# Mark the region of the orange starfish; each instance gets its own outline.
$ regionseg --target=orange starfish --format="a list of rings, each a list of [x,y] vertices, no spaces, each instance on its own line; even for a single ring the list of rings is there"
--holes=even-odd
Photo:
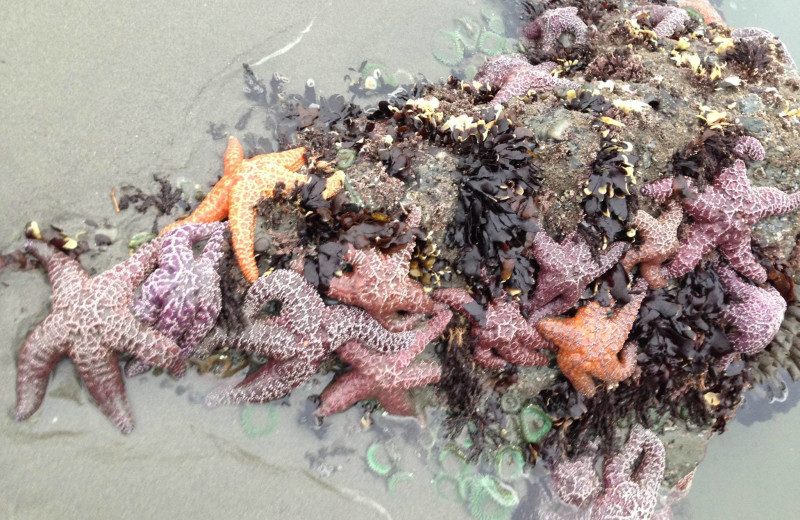
[[[256,207],[261,200],[274,197],[280,185],[288,194],[309,182],[308,175],[296,173],[306,162],[304,155],[307,149],[300,147],[276,153],[259,155],[245,160],[242,146],[236,137],[230,136],[224,158],[223,175],[194,212],[184,219],[169,225],[161,231],[161,235],[178,226],[189,223],[206,223],[229,218],[232,244],[242,271],[248,282],[254,282],[259,276],[254,254],[255,225],[257,214]],[[322,197],[326,199],[336,195],[341,189],[344,177],[343,172],[338,172],[329,179]]]
[[[719,13],[708,0],[678,0],[678,6],[685,9],[692,9],[701,15],[707,25],[714,23],[722,25],[726,25],[722,17]]]
[[[631,376],[635,368],[637,353],[635,343],[625,341],[635,320],[645,294],[641,281],[636,285],[640,293],[632,296],[631,302],[609,315],[610,308],[603,307],[598,303],[593,301],[578,310],[573,318],[547,318],[540,321],[536,326],[542,336],[554,343],[558,349],[557,360],[560,368],[578,392],[587,397],[593,397],[596,390],[593,377],[606,382],[619,382]]]

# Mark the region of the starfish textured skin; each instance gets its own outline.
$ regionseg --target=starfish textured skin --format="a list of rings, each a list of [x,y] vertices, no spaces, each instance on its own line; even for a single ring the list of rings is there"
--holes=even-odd
[[[751,249],[751,231],[754,224],[767,216],[786,213],[800,206],[800,192],[789,195],[775,188],[767,187],[751,187],[744,161],[737,158],[733,165],[722,170],[711,185],[703,192],[682,200],[683,207],[695,220],[689,229],[688,238],[681,246],[675,257],[666,267],[667,277],[679,277],[693,269],[704,255],[716,247],[725,255],[736,271],[758,283],[766,282],[767,273],[754,256]],[[660,200],[665,200],[673,194],[673,178],[665,178],[642,187],[641,194]],[[686,179],[689,187],[694,186],[690,179]]]
[[[786,301],[774,287],[770,286],[763,288],[747,283],[738,276],[734,270],[727,266],[718,265],[717,270],[722,286],[731,301],[724,307],[722,318],[736,329],[729,336],[731,345],[735,351],[750,355],[760,352],[770,343],[780,327],[787,307]]]
[[[155,327],[176,342],[181,349],[184,360],[192,354],[196,346],[214,326],[221,308],[220,276],[217,269],[223,254],[224,234],[228,227],[226,223],[190,224],[173,229],[164,235],[158,257],[158,268],[143,282],[140,294],[133,304],[134,315],[145,324]],[[149,365],[132,359],[126,366],[126,376],[137,375],[149,369]],[[201,254],[196,259],[192,247],[207,238],[207,242]]]
[[[205,401],[210,406],[237,403],[270,401],[282,397],[314,375],[322,361],[329,358],[332,352],[348,342],[354,341],[371,351],[381,354],[394,354],[417,347],[420,342],[427,344],[434,325],[432,319],[422,330],[390,333],[364,310],[344,305],[326,306],[317,292],[300,274],[289,270],[277,270],[269,275],[259,278],[249,289],[242,310],[248,325],[244,331],[226,333],[216,329],[204,344],[224,346],[268,358],[268,362],[261,369],[233,387],[224,387],[209,394]],[[258,316],[264,304],[275,300],[282,302],[279,316]]]
[[[366,310],[388,330],[392,332],[407,330],[412,327],[425,315],[433,315],[444,307],[435,303],[425,291],[423,285],[409,277],[409,266],[415,242],[413,241],[391,254],[385,254],[375,248],[359,249],[349,245],[343,256],[343,261],[353,267],[342,274],[331,279],[327,295],[344,303],[360,307]],[[409,227],[419,226],[421,215],[420,209],[416,207],[411,210],[406,221]],[[401,311],[409,314],[400,315]]]
[[[51,314],[33,330],[23,345],[18,361],[16,420],[23,420],[31,416],[39,407],[44,397],[51,371],[63,356],[69,356],[88,390],[101,410],[124,433],[131,433],[135,424],[125,393],[125,388],[117,357],[117,352],[125,352],[146,363],[168,369],[173,375],[180,376],[186,371],[180,348],[167,336],[135,319],[130,309],[134,291],[155,267],[161,241],[157,240],[144,245],[130,258],[99,275],[90,278],[77,261],[41,242],[27,241],[24,248],[46,267],[53,291]]]
[[[554,76],[550,73],[557,68],[557,64],[553,62],[545,62],[534,66],[528,62],[526,58],[518,55],[502,55],[493,58],[486,62],[479,70],[474,79],[481,83],[501,86],[491,104],[506,103],[514,97],[525,95],[529,90],[548,91],[554,88],[577,89],[580,85],[575,82]]]
[[[574,7],[563,7],[547,10],[533,21],[523,27],[522,31],[525,37],[531,40],[540,40],[539,47],[545,52],[554,52],[558,39],[565,32],[574,35],[576,45],[585,45],[589,41],[588,27],[578,16],[578,9]]]
[[[596,390],[593,377],[608,383],[620,382],[632,375],[636,365],[637,349],[635,343],[625,343],[645,295],[644,287],[640,280],[635,289],[641,292],[633,295],[630,302],[609,317],[610,308],[603,307],[598,303],[593,301],[578,310],[574,317],[566,318],[547,318],[538,322],[536,326],[542,336],[553,343],[558,349],[557,358],[560,369],[579,393],[590,398],[594,396]]]
[[[541,318],[560,314],[572,308],[579,300],[588,284],[607,271],[616,263],[621,256],[625,247],[625,243],[617,242],[610,246],[604,254],[594,259],[590,246],[573,231],[560,245],[543,231],[539,231],[535,236],[529,256],[533,256],[540,268],[537,278],[536,289],[527,307],[532,311],[528,321],[533,325]]]
[[[308,175],[296,173],[305,163],[305,148],[300,147],[276,153],[258,155],[246,160],[240,141],[231,135],[224,157],[223,175],[196,209],[189,216],[166,227],[161,231],[161,235],[178,226],[193,223],[209,223],[229,217],[232,243],[241,269],[248,282],[254,282],[259,276],[254,254],[255,227],[257,215],[257,205],[262,200],[274,197],[280,185],[287,194],[308,183]],[[343,183],[343,174],[339,172],[329,179],[322,197],[330,198],[340,191]]]
[[[639,248],[627,251],[621,262],[626,271],[630,272],[635,265],[639,264],[641,273],[652,290],[657,290],[664,287],[667,282],[661,272],[661,265],[677,253],[680,243],[677,238],[677,232],[683,218],[683,211],[679,203],[672,201],[667,209],[656,219],[644,211],[638,211],[632,222],[632,226],[642,235],[643,243]]]
[[[350,340],[336,350],[340,358],[352,366],[352,370],[341,376],[328,386],[320,396],[321,404],[315,412],[316,416],[328,416],[347,409],[358,401],[375,398],[389,414],[411,416],[416,414],[416,410],[408,395],[410,389],[438,382],[441,377],[442,369],[438,361],[428,360],[414,361],[430,341],[438,337],[450,321],[452,314],[449,310],[443,310],[434,316],[417,335],[417,339],[406,349],[394,354],[381,354],[367,348],[358,341]]]
[[[522,315],[517,303],[509,302],[502,298],[495,298],[488,305],[485,315],[485,325],[481,326],[464,307],[476,303],[465,289],[439,289],[433,293],[433,298],[448,305],[469,318],[472,323],[472,334],[474,338],[474,352],[473,357],[479,365],[493,369],[503,369],[507,363],[525,366],[546,366],[549,358],[537,350],[544,348],[549,348],[549,344]]]
[[[643,13],[647,14],[655,25],[654,30],[655,34],[661,38],[669,38],[685,29],[685,25],[690,22],[690,18],[687,12],[683,9],[677,7],[665,5],[649,5],[633,8],[632,13],[636,15]]]

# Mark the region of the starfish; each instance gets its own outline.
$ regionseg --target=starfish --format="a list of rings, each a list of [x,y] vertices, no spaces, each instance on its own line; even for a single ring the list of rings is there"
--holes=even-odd
[[[635,369],[637,352],[636,344],[632,342],[624,344],[634,322],[645,293],[643,284],[641,279],[635,289],[639,294],[633,294],[630,302],[609,317],[609,309],[594,301],[579,309],[573,318],[547,318],[538,322],[536,326],[543,337],[554,343],[558,349],[557,358],[560,369],[579,393],[591,399],[596,392],[593,377],[608,383],[619,382],[629,377]]]
[[[256,207],[261,200],[274,197],[280,186],[289,194],[309,181],[308,175],[296,173],[305,163],[305,148],[300,147],[281,152],[261,155],[246,159],[240,142],[231,135],[224,158],[223,175],[199,206],[189,216],[166,227],[161,231],[161,235],[178,226],[190,223],[207,223],[229,218],[232,244],[242,271],[248,282],[254,282],[258,277],[258,269],[254,255],[254,241],[257,212]],[[326,199],[336,195],[341,189],[344,177],[342,171],[329,178],[323,195]]]
[[[780,327],[787,307],[786,302],[777,290],[771,286],[764,288],[749,284],[740,278],[732,268],[717,263],[716,268],[721,283],[730,300],[724,308],[722,318],[735,329],[729,336],[732,348],[737,352],[750,355],[758,353],[770,343]]]
[[[407,330],[412,327],[426,314],[432,315],[443,307],[435,303],[425,291],[423,285],[409,277],[409,265],[415,242],[413,241],[391,254],[382,253],[375,248],[357,249],[349,244],[343,256],[343,261],[350,267],[330,281],[327,295],[349,305],[354,305],[365,309],[388,330],[392,332]],[[409,227],[419,226],[421,215],[419,207],[411,209],[406,222]],[[405,311],[407,315],[399,315]]]
[[[620,452],[604,461],[603,468],[604,489],[593,505],[591,519],[603,519],[624,518],[634,520],[647,520],[651,518],[658,502],[658,493],[664,474],[666,462],[665,447],[656,434],[636,423],[631,431],[628,441]]]
[[[701,15],[706,25],[714,24],[725,25],[725,23],[722,17],[716,9],[710,4],[709,0],[678,0],[678,6],[681,8],[694,10]]]
[[[352,365],[352,370],[341,376],[323,391],[319,408],[314,412],[318,417],[327,416],[344,410],[361,400],[375,398],[389,414],[410,416],[415,415],[415,408],[407,393],[410,389],[438,382],[442,371],[440,363],[432,360],[424,360],[414,363],[414,359],[421,353],[429,342],[438,337],[450,320],[453,314],[448,310],[443,310],[426,323],[426,327],[418,335],[418,339],[408,348],[395,354],[381,354],[370,350],[358,341],[349,341],[337,349],[337,353],[342,360]]]
[[[554,52],[559,37],[565,32],[570,33],[574,36],[576,45],[585,45],[589,38],[587,25],[578,17],[578,9],[574,7],[564,7],[560,8],[549,9],[522,29],[524,36],[532,40],[541,40],[540,47],[544,52]]]
[[[591,446],[588,452],[572,460],[564,460],[550,466],[551,487],[557,496],[564,502],[581,509],[589,508],[602,492],[602,483],[595,469],[597,458],[597,445]]]
[[[781,214],[794,210],[800,205],[800,192],[788,195],[775,188],[767,187],[752,187],[747,177],[747,170],[743,159],[736,159],[732,166],[722,169],[711,186],[703,192],[682,200],[684,209],[695,219],[689,229],[688,238],[681,246],[675,257],[665,270],[668,277],[679,277],[693,269],[703,256],[716,247],[726,256],[736,271],[758,283],[766,282],[767,273],[753,255],[751,248],[751,232],[753,224],[770,215]],[[660,200],[665,200],[673,194],[673,178],[666,178],[642,187],[641,194]],[[686,179],[687,184],[691,188],[693,184],[691,179]]]
[[[679,203],[671,202],[667,210],[657,219],[642,210],[638,211],[632,222],[632,227],[640,233],[643,239],[642,245],[637,249],[631,249],[623,257],[621,262],[626,271],[630,272],[636,264],[640,264],[641,274],[647,281],[652,290],[657,290],[666,286],[666,280],[661,272],[661,264],[670,258],[678,251],[680,244],[677,238],[677,232],[683,217],[683,211]]]
[[[506,103],[512,98],[523,95],[529,90],[546,91],[554,88],[577,89],[580,85],[572,81],[555,77],[550,73],[557,68],[557,64],[553,62],[546,62],[533,66],[524,57],[517,55],[501,55],[491,59],[484,64],[475,76],[475,81],[492,85],[500,85],[500,89],[493,99],[492,104]]]
[[[579,300],[589,283],[608,270],[618,261],[625,247],[625,243],[619,242],[614,244],[602,255],[595,259],[589,246],[584,240],[577,238],[577,233],[573,232],[560,245],[541,230],[535,236],[529,256],[533,256],[540,268],[537,280],[536,289],[528,308],[533,311],[529,319],[530,324],[535,324],[541,317],[558,315],[572,308]]]
[[[498,369],[504,368],[507,363],[526,366],[543,366],[549,363],[548,357],[536,350],[543,348],[549,348],[549,344],[543,339],[535,328],[522,316],[518,304],[507,301],[502,298],[495,298],[489,303],[485,313],[485,324],[481,325],[467,310],[467,306],[478,305],[465,289],[439,289],[433,293],[433,299],[447,304],[470,319],[474,338],[474,352],[473,357],[477,363],[487,368]]]
[[[784,62],[791,67],[795,68],[796,64],[786,45],[774,34],[770,31],[762,28],[754,27],[745,27],[732,30],[731,37],[734,41],[745,40],[764,40],[775,41],[783,54]]]
[[[390,333],[362,309],[344,305],[326,306],[313,286],[299,274],[290,270],[277,270],[269,275],[259,278],[249,289],[242,310],[248,325],[242,333],[216,332],[205,344],[216,344],[268,358],[267,364],[235,386],[221,388],[208,395],[205,402],[210,406],[234,403],[270,401],[282,397],[314,375],[322,361],[329,358],[332,352],[348,342],[354,341],[371,351],[381,354],[392,354],[427,345],[434,331],[437,336],[441,331],[432,329],[440,324],[431,320],[426,328],[416,331]],[[280,301],[281,307],[279,316],[260,316],[262,307],[269,301]]]
[[[92,278],[83,269],[77,261],[41,242],[27,241],[24,249],[37,258],[47,269],[53,290],[52,311],[30,334],[23,345],[18,362],[16,420],[25,420],[38,409],[44,397],[51,371],[62,356],[69,356],[99,408],[124,434],[133,431],[134,423],[117,358],[117,352],[126,352],[148,364],[165,368],[175,375],[182,375],[185,369],[179,347],[164,334],[137,321],[130,310],[133,294],[137,287],[155,267],[161,240],[156,240],[141,247],[137,253],[122,263]]]
[[[631,12],[637,15],[641,13],[646,13],[655,25],[654,30],[655,34],[661,38],[668,38],[684,30],[686,24],[690,22],[690,18],[685,10],[677,7],[665,5],[648,5],[634,8]]]
[[[195,347],[214,326],[221,308],[220,276],[216,270],[223,254],[224,233],[228,226],[224,222],[203,224],[190,224],[176,228],[164,234],[158,257],[158,267],[142,285],[140,296],[133,302],[134,315],[145,324],[156,327],[179,345],[184,360],[193,353]],[[131,360],[126,366],[126,376],[140,375],[151,367],[139,360]],[[192,247],[204,239],[208,240],[201,254],[196,259]]]
[[[664,496],[659,496],[659,506],[654,513],[651,520],[669,520],[673,519],[671,506],[686,497],[689,493],[694,476],[694,471],[691,471],[677,482],[675,486]]]

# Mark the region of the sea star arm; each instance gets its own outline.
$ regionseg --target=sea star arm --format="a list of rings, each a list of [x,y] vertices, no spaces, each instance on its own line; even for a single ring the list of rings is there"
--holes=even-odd
[[[724,242],[719,245],[719,249],[728,259],[736,271],[758,283],[762,283],[766,281],[767,277],[767,273],[755,257],[752,251],[749,233],[736,231],[731,231]]]
[[[322,318],[326,312],[326,307],[316,290],[298,273],[291,270],[281,269],[273,272],[269,275],[259,278],[249,289],[242,308],[243,314],[251,320],[255,320],[259,312],[265,303],[274,300],[281,302],[281,307],[278,321],[298,335],[309,334],[319,329],[322,325]]]
[[[168,369],[174,376],[181,376],[185,371],[181,350],[176,343],[159,331],[140,322],[131,316],[123,317],[112,317],[113,326],[106,328],[107,335],[103,342],[107,344],[108,350],[122,351],[130,354],[137,359],[150,365],[154,365]]]
[[[71,327],[61,325],[60,321],[64,318],[52,313],[35,328],[25,341],[19,355],[17,378],[17,403],[15,413],[15,419],[19,421],[29,418],[39,407],[44,397],[49,379],[49,375],[60,358],[66,354],[68,347]]]
[[[625,242],[616,242],[608,248],[606,252],[599,256],[597,269],[588,276],[593,279],[603,274],[616,264],[624,251],[627,245]]]
[[[229,136],[228,143],[223,159],[223,177],[233,175],[238,167],[241,165],[244,159],[244,150],[239,140],[234,136]]]
[[[704,255],[713,249],[723,237],[719,226],[714,223],[695,223],[690,229],[689,238],[684,242],[671,262],[667,265],[665,273],[668,278],[674,278],[682,276],[694,268]]]
[[[89,282],[90,278],[77,261],[73,261],[66,255],[43,242],[36,240],[27,240],[24,247],[26,252],[33,255],[47,270],[53,293],[53,308],[60,307],[62,299],[67,300],[72,299],[76,287],[74,280],[80,280],[85,283]]]
[[[752,219],[756,221],[771,215],[783,214],[793,210],[800,206],[800,192],[796,192],[792,194],[787,194],[776,188],[766,187],[761,187],[752,189],[754,200],[753,209],[751,213]]]
[[[125,393],[125,388],[116,353],[114,350],[101,348],[93,348],[80,351],[80,355],[70,355],[75,365],[77,370],[87,389],[97,403],[98,408],[124,433],[129,433],[133,430],[134,424],[132,412]]]
[[[320,405],[314,414],[318,416],[328,416],[343,411],[347,409],[357,402],[372,397],[373,389],[370,385],[365,385],[365,378],[355,371],[351,371],[341,376],[325,389],[321,395],[320,400]]]
[[[230,192],[232,187],[236,182],[236,176],[223,176],[213,187],[206,196],[190,215],[183,219],[172,223],[162,229],[160,233],[161,236],[179,226],[190,223],[202,223],[218,221],[227,217],[230,199]]]
[[[239,384],[231,388],[220,388],[207,395],[205,401],[207,406],[214,407],[227,404],[268,402],[287,395],[292,389],[306,381],[317,371],[318,364],[310,363],[299,356],[285,361],[270,361],[256,373],[247,377]]]
[[[131,257],[90,280],[92,290],[98,290],[109,285],[114,285],[122,292],[121,296],[129,299],[146,277],[152,273],[156,266],[160,249],[163,242],[158,238],[141,246]]]

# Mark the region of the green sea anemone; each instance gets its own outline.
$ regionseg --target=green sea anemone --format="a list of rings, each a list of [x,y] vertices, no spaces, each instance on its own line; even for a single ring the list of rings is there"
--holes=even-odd
[[[366,454],[366,463],[370,470],[376,474],[382,476],[386,476],[395,468],[398,457],[388,446],[382,443],[373,443],[368,447]]]
[[[526,441],[532,443],[538,443],[549,432],[552,426],[552,421],[547,414],[538,407],[534,405],[527,405],[520,413],[520,419],[522,434]]]
[[[504,480],[511,481],[517,480],[523,477],[524,473],[525,461],[524,455],[521,449],[515,446],[506,446],[497,451],[496,458],[497,475]]]
[[[398,471],[390,476],[387,483],[387,488],[389,493],[393,493],[397,485],[403,482],[407,482],[413,480],[413,474],[409,472],[402,471]]]
[[[483,476],[476,476],[471,479],[470,491],[468,507],[473,517],[480,520],[503,520],[510,519],[519,503],[519,497],[515,490],[495,477],[485,475]]]

